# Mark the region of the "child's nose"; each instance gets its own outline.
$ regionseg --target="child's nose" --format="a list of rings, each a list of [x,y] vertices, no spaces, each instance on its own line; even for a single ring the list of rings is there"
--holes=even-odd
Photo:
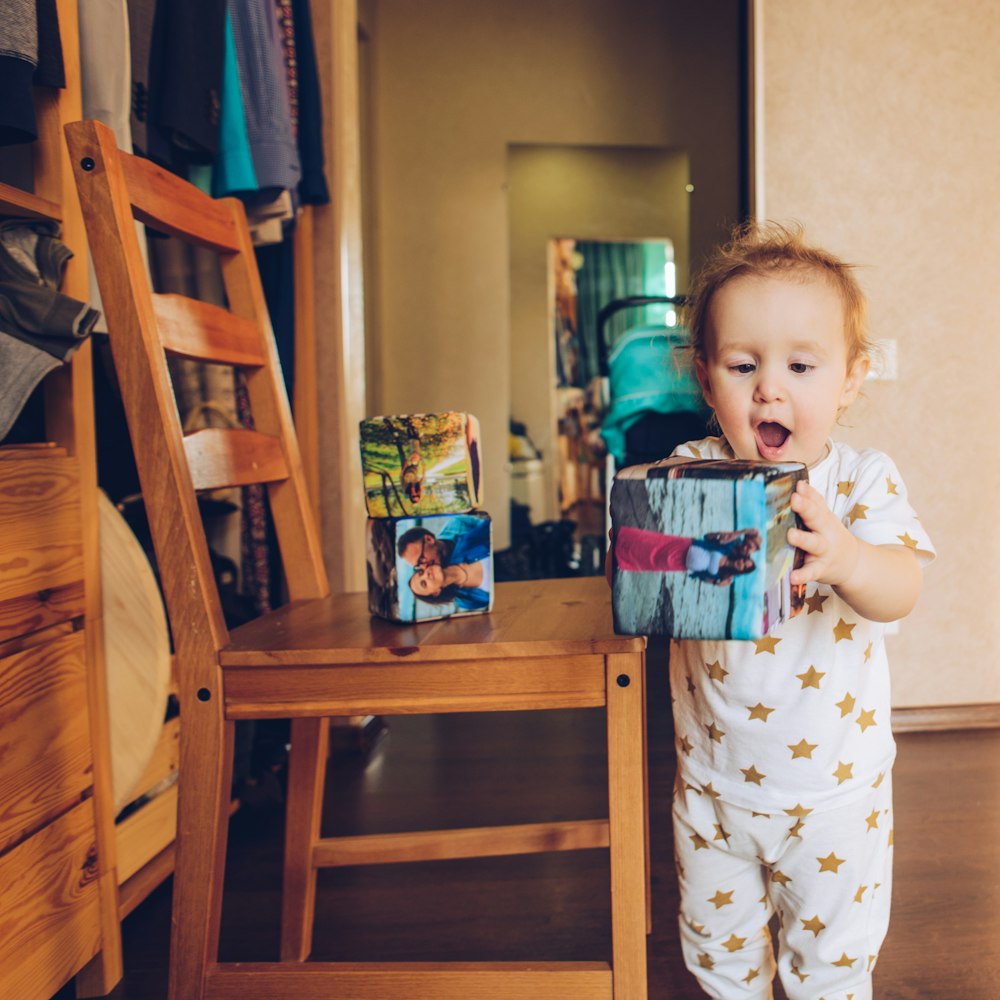
[[[770,402],[782,400],[785,394],[783,382],[776,374],[764,369],[760,369],[758,378],[755,384],[754,393],[755,399],[759,402]]]

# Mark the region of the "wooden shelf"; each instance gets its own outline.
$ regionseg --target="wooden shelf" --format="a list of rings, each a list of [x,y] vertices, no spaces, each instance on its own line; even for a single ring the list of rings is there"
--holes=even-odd
[[[0,182],[0,216],[10,216],[52,220],[58,222],[62,220],[62,207],[57,203],[24,191],[13,186]]]

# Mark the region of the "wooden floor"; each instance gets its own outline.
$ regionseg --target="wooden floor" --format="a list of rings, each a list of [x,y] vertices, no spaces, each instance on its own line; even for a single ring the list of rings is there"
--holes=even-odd
[[[895,780],[895,884],[892,926],[875,975],[879,1000],[997,1000],[1000,996],[1000,730],[900,735]],[[610,923],[605,901],[609,876],[606,852],[589,851],[527,857],[332,870],[321,873],[314,958],[360,960],[609,960]],[[422,827],[597,817],[602,812],[603,722],[600,710],[579,712],[391,719],[388,735],[369,758],[339,754],[331,759],[327,830],[334,832],[392,831]],[[649,712],[653,909],[648,968],[651,1000],[702,996],[682,964],[677,943],[669,797],[675,762],[663,654],[654,648],[649,659]],[[277,955],[281,816],[277,807],[243,808],[233,817],[222,947],[223,959],[271,959]],[[167,882],[123,923],[126,978],[111,995],[116,1000],[158,1000],[165,997],[170,888]],[[73,997],[71,985],[58,996]]]

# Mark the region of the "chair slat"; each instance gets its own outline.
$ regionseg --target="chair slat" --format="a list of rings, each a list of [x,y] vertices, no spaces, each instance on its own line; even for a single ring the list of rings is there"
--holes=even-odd
[[[153,301],[161,342],[168,352],[197,360],[251,367],[262,367],[265,362],[256,325],[250,320],[238,317],[220,307],[176,294],[155,294]]]
[[[201,429],[184,437],[184,445],[195,490],[213,489],[279,481],[287,478],[288,471],[279,439],[250,430],[212,427]]]
[[[166,234],[180,237],[216,251],[235,252],[239,250],[239,238],[230,212],[224,202],[213,198],[152,162],[138,157],[122,156],[119,161],[126,183],[135,218]]]

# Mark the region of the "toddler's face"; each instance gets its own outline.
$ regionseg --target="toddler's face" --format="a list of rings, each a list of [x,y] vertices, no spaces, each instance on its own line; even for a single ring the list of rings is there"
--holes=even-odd
[[[821,277],[798,274],[788,277],[741,276],[729,281],[715,294],[710,305],[705,362],[697,365],[699,381],[737,458],[770,461],[795,461],[810,465],[822,458],[838,413],[855,399],[868,368],[868,358],[859,358],[849,369],[842,300],[834,288]]]

